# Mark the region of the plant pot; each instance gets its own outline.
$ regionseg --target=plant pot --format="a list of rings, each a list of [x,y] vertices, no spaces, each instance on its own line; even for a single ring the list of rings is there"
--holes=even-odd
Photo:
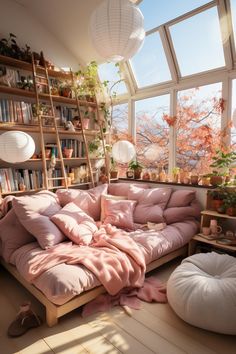
[[[118,177],[118,171],[114,170],[112,171],[110,171],[110,178],[113,179],[117,179]]]
[[[212,202],[212,209],[217,211],[223,204],[223,200],[215,199],[213,199]]]
[[[190,181],[192,185],[198,185],[199,180],[199,176],[195,175],[193,175],[190,177]]]
[[[66,158],[71,158],[73,153],[73,149],[71,148],[64,148],[63,151],[63,157]]]
[[[223,177],[221,176],[211,176],[210,178],[210,182],[212,186],[214,186],[221,185],[223,182]]]
[[[126,174],[127,178],[131,179],[134,178],[134,174],[133,170],[130,170],[126,171]]]
[[[142,169],[138,169],[134,170],[134,179],[140,179],[141,177]]]
[[[236,216],[236,207],[230,207],[226,209],[226,214],[230,216]]]
[[[89,129],[89,125],[90,119],[88,118],[83,118],[83,128],[85,129]]]

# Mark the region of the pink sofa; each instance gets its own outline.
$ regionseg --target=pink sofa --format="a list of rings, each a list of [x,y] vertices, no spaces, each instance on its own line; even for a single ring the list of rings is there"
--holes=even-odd
[[[128,261],[140,257],[130,253],[129,248],[133,248],[142,255],[144,262],[144,271],[150,270],[159,264],[158,260],[164,259],[168,260],[186,252],[186,246],[191,238],[198,230],[199,226],[200,208],[195,196],[195,192],[191,190],[180,190],[174,191],[170,188],[149,188],[149,184],[117,183],[108,185],[102,185],[86,191],[75,189],[58,189],[55,194],[48,191],[43,191],[33,195],[13,198],[11,210],[0,220],[0,250],[3,262],[8,270],[17,269],[18,279],[30,290],[33,285],[35,295],[40,289],[39,300],[43,302],[47,309],[47,320],[49,325],[55,324],[59,316],[92,299],[98,292],[82,301],[73,300],[92,289],[101,289],[103,284],[103,275],[102,262],[91,265],[90,259],[100,259],[100,254],[96,253],[96,257],[84,256],[90,249],[94,252],[94,241],[97,248],[105,245],[109,249],[127,247],[124,251],[128,256]],[[71,261],[71,253],[67,251],[71,246],[74,252],[82,252],[80,258],[77,254]],[[74,303],[64,311],[57,311],[59,307],[69,302]],[[139,284],[128,279],[124,286]],[[115,228],[110,228],[109,235],[104,235],[111,223]],[[161,231],[155,231],[155,225],[163,227]],[[95,264],[100,273],[93,271]],[[101,212],[103,220],[102,227],[100,222]],[[111,233],[112,245],[108,244]],[[147,225],[154,225],[152,229],[148,229]],[[44,294],[43,301],[40,293]],[[116,260],[119,261],[119,253]],[[123,242],[129,245],[124,246]]]

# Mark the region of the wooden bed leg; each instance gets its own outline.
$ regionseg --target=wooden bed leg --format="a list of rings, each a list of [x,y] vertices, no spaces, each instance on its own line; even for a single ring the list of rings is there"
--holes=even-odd
[[[51,309],[46,308],[46,321],[48,326],[51,327],[52,327],[58,323],[58,318],[56,314],[56,312],[49,310]]]

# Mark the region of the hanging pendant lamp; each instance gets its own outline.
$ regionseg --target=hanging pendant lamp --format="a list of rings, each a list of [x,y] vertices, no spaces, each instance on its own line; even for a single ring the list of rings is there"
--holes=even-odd
[[[117,62],[123,60],[127,60],[133,56],[141,47],[144,41],[145,35],[144,24],[144,19],[140,9],[128,0],[105,0],[99,5],[91,15],[90,26],[90,34],[94,47],[99,55],[108,61],[113,61]]]
[[[34,141],[30,135],[22,131],[9,131],[0,135],[0,159],[7,162],[12,163],[24,162],[31,158],[35,150],[35,145]]]

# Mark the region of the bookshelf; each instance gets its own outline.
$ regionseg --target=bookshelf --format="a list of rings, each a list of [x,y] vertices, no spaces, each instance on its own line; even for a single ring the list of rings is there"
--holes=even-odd
[[[51,160],[50,156],[45,158],[42,153],[42,142],[40,142],[40,129],[38,119],[38,115],[36,103],[36,92],[31,84],[34,75],[32,66],[30,63],[7,57],[0,55],[0,134],[5,131],[14,130],[18,130],[23,131],[31,135],[35,141],[36,147],[36,153],[34,157],[23,163],[19,164],[9,164],[0,160],[0,179],[2,195],[15,194],[38,191],[44,188],[43,173],[43,166],[49,166]],[[63,157],[67,175],[71,175],[82,166],[89,164],[96,167],[96,161],[101,160],[104,165],[105,159],[105,150],[104,156],[97,158],[92,158],[85,154],[85,145],[96,138],[100,133],[100,128],[95,126],[94,117],[97,113],[97,103],[89,101],[83,98],[79,102],[79,111],[78,113],[77,101],[75,97],[64,97],[60,95],[52,95],[51,90],[52,86],[49,85],[50,95],[43,76],[44,72],[43,67],[37,66],[37,73],[42,74],[42,79],[39,84],[43,87],[38,90],[38,96],[45,121],[46,130],[45,135],[45,149],[49,143],[51,151],[55,142],[55,130],[47,120],[51,113],[47,108],[52,97],[54,109],[58,120],[57,128],[60,138],[61,147],[67,149],[72,148],[73,152],[71,157]],[[83,120],[85,113],[90,116],[90,125],[88,129],[81,128],[74,131],[65,130],[64,124],[76,117]],[[65,72],[47,69],[48,75],[54,84],[58,80],[70,80],[70,74]],[[77,187],[86,188],[92,181],[87,177],[73,183],[68,187]],[[48,189],[65,188],[60,183],[53,182]],[[54,174],[60,173],[55,166]],[[7,76],[4,72],[9,74],[9,79],[4,81]],[[56,164],[60,161],[56,154]]]

